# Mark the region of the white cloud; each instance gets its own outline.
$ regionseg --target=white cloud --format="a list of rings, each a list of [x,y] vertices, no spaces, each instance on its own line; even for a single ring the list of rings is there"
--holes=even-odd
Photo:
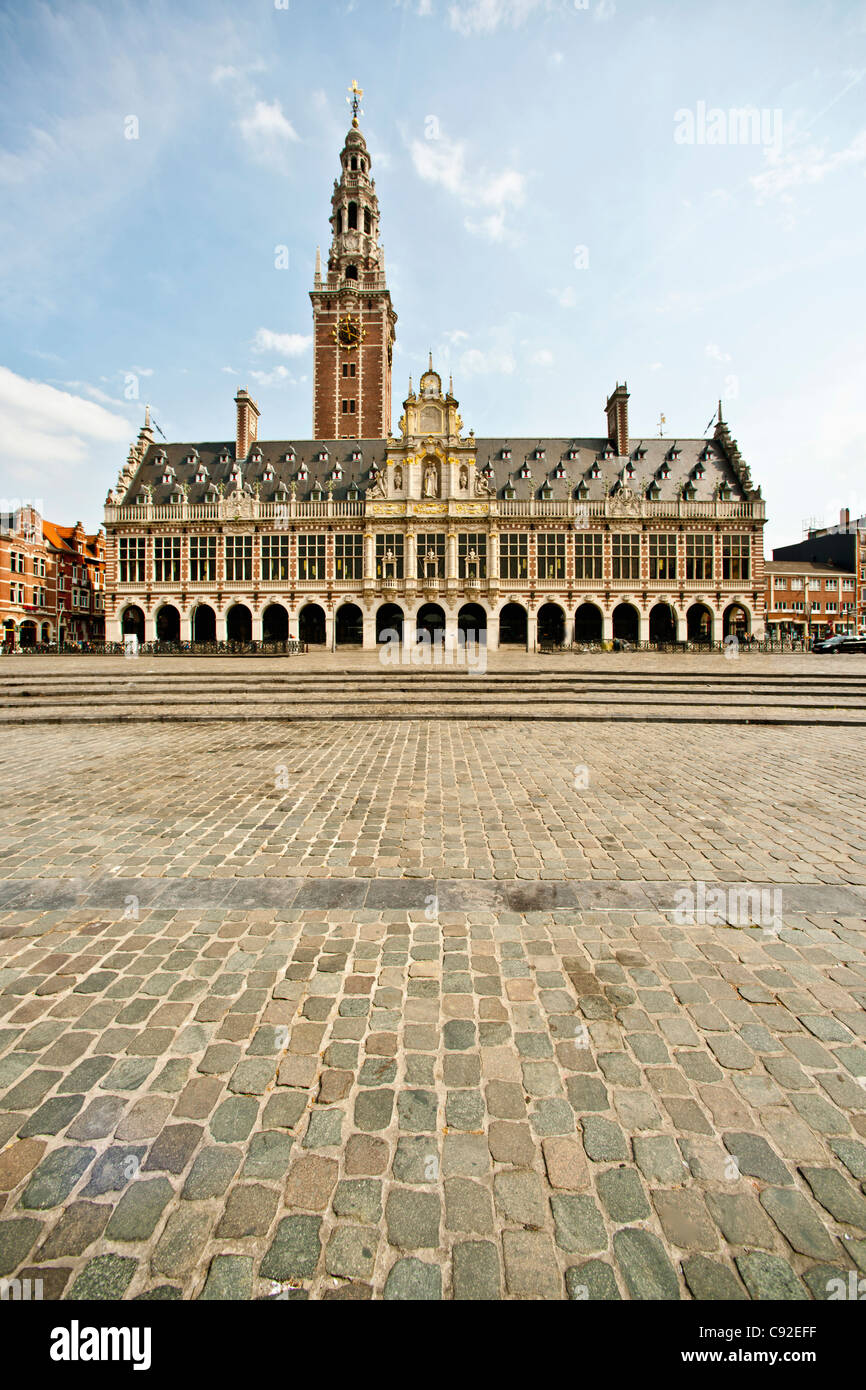
[[[574,286],[567,286],[561,290],[552,288],[549,292],[562,308],[574,308],[577,303],[577,296]]]
[[[266,387],[278,384],[296,384],[296,378],[284,364],[278,364],[269,372],[251,371],[247,374],[260,386]]]
[[[461,355],[460,362],[460,370],[464,376],[476,375],[503,374],[508,375],[513,374],[516,369],[516,362],[511,352],[503,349],[493,348],[486,352],[476,349],[471,349]]]
[[[502,24],[517,28],[533,14],[540,9],[552,9],[551,0],[456,0],[449,7],[449,18],[451,27],[464,36],[470,36],[494,33]]]
[[[215,85],[227,81],[242,81],[251,73],[257,73],[265,70],[266,66],[264,60],[258,59],[248,64],[238,66],[234,65],[218,65],[211,72],[211,80]]]
[[[731,354],[724,353],[718,345],[713,343],[708,343],[705,348],[705,355],[710,358],[722,363],[727,363],[731,361]]]
[[[4,442],[4,454],[15,472],[16,466],[38,463],[53,466],[79,462],[85,459],[92,444],[122,444],[129,441],[133,428],[126,419],[97,403],[44,383],[21,377],[7,368],[0,366],[0,435]]]
[[[552,366],[555,360],[554,355],[549,349],[540,349],[530,355],[529,361],[532,365],[541,366]]]
[[[449,344],[454,345],[469,338],[469,334],[463,330],[453,330],[445,332],[443,336]]]
[[[282,356],[293,357],[300,356],[308,350],[312,343],[312,337],[299,334],[280,334],[264,328],[258,328],[251,350],[257,353],[274,352]]]
[[[751,177],[750,181],[760,203],[776,196],[790,202],[793,188],[818,184],[841,169],[854,167],[866,161],[866,129],[855,136],[847,147],[833,153],[827,153],[825,146],[803,144],[790,150],[773,146],[765,151],[766,167],[761,173]]]
[[[286,158],[288,147],[299,140],[297,133],[283,112],[280,102],[276,100],[272,102],[257,101],[251,113],[241,117],[238,123],[241,134],[255,160],[283,172],[286,168]]]
[[[225,374],[229,374],[234,376],[238,376],[239,374],[235,369],[230,366],[225,366],[221,368],[221,373]]]
[[[467,215],[464,224],[468,231],[500,242],[511,234],[506,227],[507,210],[522,206],[525,200],[525,176],[512,168],[506,168],[494,173],[483,171],[475,175],[469,175],[466,165],[466,147],[464,142],[451,140],[442,134],[435,140],[414,140],[411,145],[411,154],[416,173],[426,182],[440,185],[468,207],[490,209],[488,215],[476,221]]]

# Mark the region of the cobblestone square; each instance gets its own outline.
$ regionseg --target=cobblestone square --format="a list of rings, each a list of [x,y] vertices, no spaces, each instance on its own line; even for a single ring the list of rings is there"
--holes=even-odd
[[[5,739],[6,812],[0,850],[0,1277],[41,1280],[45,1299],[825,1299],[866,1273],[866,827],[862,728],[472,722],[393,721],[9,726]]]

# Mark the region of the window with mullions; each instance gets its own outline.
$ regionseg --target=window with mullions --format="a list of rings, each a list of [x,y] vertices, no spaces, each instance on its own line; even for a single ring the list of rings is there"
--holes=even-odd
[[[404,575],[404,534],[399,533],[376,533],[376,577],[380,579],[384,577],[402,579]]]
[[[528,576],[528,533],[512,532],[500,534],[500,578],[512,580],[526,580]]]
[[[464,533],[460,532],[458,536],[458,574],[461,579],[472,578],[486,579],[486,533]]]
[[[750,535],[723,535],[722,550],[723,580],[748,580],[750,576]]]
[[[298,547],[298,581],[324,580],[326,572],[326,534],[299,534],[297,539]]]
[[[279,535],[263,535],[261,543],[261,577],[263,582],[287,581],[289,577],[289,535]]]
[[[143,583],[145,579],[145,564],[146,542],[144,538],[119,538],[119,578],[121,583]]]
[[[612,580],[640,580],[640,535],[633,533],[615,533],[611,536]]]
[[[538,533],[537,538],[537,576],[539,580],[565,580],[565,556],[566,536],[564,532]]]
[[[217,539],[215,535],[189,536],[190,572],[190,583],[216,582],[216,557]]]
[[[603,576],[603,533],[578,533],[575,538],[575,580],[601,580]]]
[[[154,582],[159,583],[176,583],[180,581],[180,568],[181,546],[180,537],[155,537],[154,542]]]
[[[226,582],[245,582],[252,580],[252,535],[247,535],[225,536],[225,576]]]
[[[713,576],[714,550],[714,538],[712,534],[687,534],[686,539],[686,580],[712,580]]]
[[[336,533],[335,538],[335,580],[361,580],[363,576],[363,535],[359,533]]]
[[[675,533],[661,533],[651,532],[649,536],[649,580],[664,581],[676,580],[677,575],[677,538]]]
[[[417,535],[417,579],[443,578],[445,573],[446,538],[444,533],[423,532]]]

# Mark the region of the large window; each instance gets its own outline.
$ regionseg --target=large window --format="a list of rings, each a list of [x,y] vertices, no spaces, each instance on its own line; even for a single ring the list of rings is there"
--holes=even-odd
[[[216,582],[216,550],[217,542],[215,534],[202,536],[190,536],[189,541],[190,565],[190,583]]]
[[[335,538],[335,580],[363,580],[363,534],[356,532],[352,533],[336,533]]]
[[[723,535],[723,579],[733,581],[750,579],[750,535]]]
[[[146,542],[144,538],[119,538],[119,577],[120,583],[145,583],[145,560]]]
[[[661,533],[651,532],[649,536],[649,580],[664,581],[676,580],[677,575],[677,539],[675,533]]]
[[[181,544],[180,537],[155,537],[154,542],[154,582],[159,583],[178,583],[180,579],[180,568]]]
[[[538,533],[537,538],[537,576],[539,580],[565,580],[565,552],[566,536],[563,531],[553,533]]]
[[[603,576],[603,534],[599,532],[585,532],[576,534],[575,541],[575,580],[601,580]]]
[[[247,535],[225,536],[225,576],[226,582],[246,582],[252,580],[252,535]]]
[[[376,533],[376,577],[380,579],[385,577],[400,579],[404,578],[404,533]]]
[[[326,569],[326,535],[322,534],[299,534],[297,539],[298,545],[298,581],[319,581],[325,579]]]
[[[526,580],[528,576],[528,535],[524,533],[507,532],[500,535],[500,579]]]
[[[486,562],[486,535],[482,533],[466,533],[461,532],[458,536],[458,574],[460,579],[473,578],[486,578],[487,569]]]
[[[446,540],[445,533],[424,532],[417,534],[417,578],[422,580],[429,578],[443,578],[445,574]]]
[[[276,535],[263,535],[261,544],[262,548],[261,557],[261,577],[263,582],[289,581],[289,536],[284,534]]]
[[[635,533],[613,533],[611,537],[612,569],[612,580],[640,580],[640,535]]]

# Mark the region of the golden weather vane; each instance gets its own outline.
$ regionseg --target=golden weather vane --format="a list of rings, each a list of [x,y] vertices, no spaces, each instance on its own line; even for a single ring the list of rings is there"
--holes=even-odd
[[[359,128],[358,116],[364,114],[363,110],[361,109],[360,102],[364,94],[363,89],[359,87],[356,79],[353,79],[352,86],[348,89],[349,95],[346,99],[348,104],[352,107],[353,117],[352,123],[354,128]]]

